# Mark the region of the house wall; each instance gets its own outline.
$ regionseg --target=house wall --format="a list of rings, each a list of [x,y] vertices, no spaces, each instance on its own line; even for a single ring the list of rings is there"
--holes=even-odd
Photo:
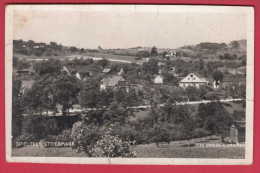
[[[102,84],[100,84],[100,90],[106,90],[106,85]]]
[[[163,78],[159,76],[158,76],[154,79],[154,83],[158,84],[162,84],[163,82]]]
[[[179,86],[183,88],[191,87],[195,87],[198,88],[203,85],[207,85],[207,83],[200,83],[192,82],[188,83],[187,81],[187,83],[181,82],[180,84],[179,82]]]

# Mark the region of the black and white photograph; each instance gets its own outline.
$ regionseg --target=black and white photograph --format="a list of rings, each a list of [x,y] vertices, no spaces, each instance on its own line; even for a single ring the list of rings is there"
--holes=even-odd
[[[8,162],[56,163],[105,164],[168,164],[177,165],[188,164],[199,165],[216,164],[220,165],[235,164],[252,164],[253,155],[254,53],[254,12],[252,7],[228,6],[169,5],[132,5],[86,4],[84,5],[10,5],[6,8],[5,77],[6,158]]]

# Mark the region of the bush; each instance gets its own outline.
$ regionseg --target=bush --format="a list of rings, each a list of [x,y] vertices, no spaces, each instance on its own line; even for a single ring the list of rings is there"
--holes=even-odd
[[[134,129],[135,128],[127,124],[125,125],[118,124],[120,125],[118,125],[115,127],[113,129],[111,133],[113,134],[111,135],[118,136],[122,139],[125,140],[131,140],[131,141],[135,140],[137,135],[138,135],[138,132]]]
[[[44,119],[42,122],[42,124],[46,132],[46,134],[51,135],[57,135],[59,131],[58,125],[55,119]]]
[[[197,138],[206,136],[210,135],[210,132],[202,128],[197,128],[193,130],[192,135],[193,137]]]
[[[135,155],[134,153],[130,151],[130,147],[132,143],[128,140],[125,140],[121,138],[117,135],[113,135],[112,132],[112,127],[107,128],[103,126],[103,127],[98,128],[98,127],[92,124],[88,124],[85,122],[76,122],[73,126],[71,134],[74,144],[74,148],[76,148],[78,152],[84,151],[86,153],[91,157],[134,157]]]
[[[151,138],[151,142],[155,142],[157,144],[160,142],[168,142],[168,144],[171,140],[169,131],[165,128],[157,127],[155,127],[152,132],[153,133],[148,136],[154,136]]]
[[[169,131],[170,137],[171,140],[175,141],[176,140],[180,140],[187,139],[190,137],[186,134],[185,133],[185,129],[182,128],[184,127],[180,127],[176,125],[177,126],[172,127]]]
[[[63,142],[68,142],[72,141],[71,134],[71,129],[65,129],[67,130],[63,130],[61,134],[60,134],[56,137],[56,141]]]
[[[56,137],[58,136],[54,135],[48,135],[47,137],[43,139],[44,141],[51,142],[56,142]]]
[[[16,139],[17,142],[38,142],[39,141],[34,135],[30,134],[25,134],[18,136]]]
[[[72,141],[71,134],[71,130],[69,129],[65,130],[63,130],[61,134],[55,135],[49,135],[45,138],[44,139],[45,141],[52,142],[70,142]]]
[[[79,152],[83,151],[87,153],[87,154],[91,156],[91,153],[89,152],[95,143],[98,139],[100,135],[99,134],[99,129],[96,127],[98,126],[86,124],[87,123],[79,121],[75,123],[74,122],[71,133],[71,137],[74,143],[74,148]]]
[[[21,131],[22,131],[22,135],[29,135],[34,137],[35,138],[40,139],[44,137],[46,137],[45,129],[43,125],[42,117],[40,116],[35,116],[31,115],[33,116],[28,116],[24,117],[24,118],[22,122],[22,126]]]
[[[97,141],[96,142],[93,147],[90,151],[92,157],[135,157],[136,155],[134,151],[133,153],[130,149],[132,144],[134,144],[134,141],[133,143],[128,140],[122,140],[119,136],[115,136],[111,134],[111,128],[110,128],[106,130],[105,134],[101,136],[101,138]]]
[[[25,116],[22,122],[22,129],[21,127],[22,134],[29,134],[33,136],[38,139],[42,139],[47,137],[49,135],[56,135],[58,134],[60,130],[56,121],[56,119],[52,118],[45,117],[41,116],[32,115],[32,116]]]

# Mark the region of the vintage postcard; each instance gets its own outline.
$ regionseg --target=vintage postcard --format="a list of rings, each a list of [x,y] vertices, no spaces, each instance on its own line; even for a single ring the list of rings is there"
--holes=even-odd
[[[6,9],[5,62],[6,158],[8,162],[53,163],[110,164],[206,165],[211,164],[225,165],[230,164],[251,164],[253,160],[253,119],[254,89],[254,11],[252,7],[232,6],[155,5],[93,5],[8,5]]]

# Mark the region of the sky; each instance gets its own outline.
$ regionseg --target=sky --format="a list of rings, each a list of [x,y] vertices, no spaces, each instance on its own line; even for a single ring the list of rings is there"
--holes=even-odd
[[[247,38],[248,9],[245,7],[203,7],[199,6],[195,7],[179,6],[138,6],[130,5],[118,6],[104,5],[58,6],[52,5],[46,6],[27,6],[17,5],[13,11],[13,39],[31,40],[48,43],[52,41],[68,46],[76,46],[82,48],[96,48],[100,46],[103,48],[127,48],[139,46],[155,46],[161,48],[176,48],[181,46],[197,44],[201,42],[228,42]]]

